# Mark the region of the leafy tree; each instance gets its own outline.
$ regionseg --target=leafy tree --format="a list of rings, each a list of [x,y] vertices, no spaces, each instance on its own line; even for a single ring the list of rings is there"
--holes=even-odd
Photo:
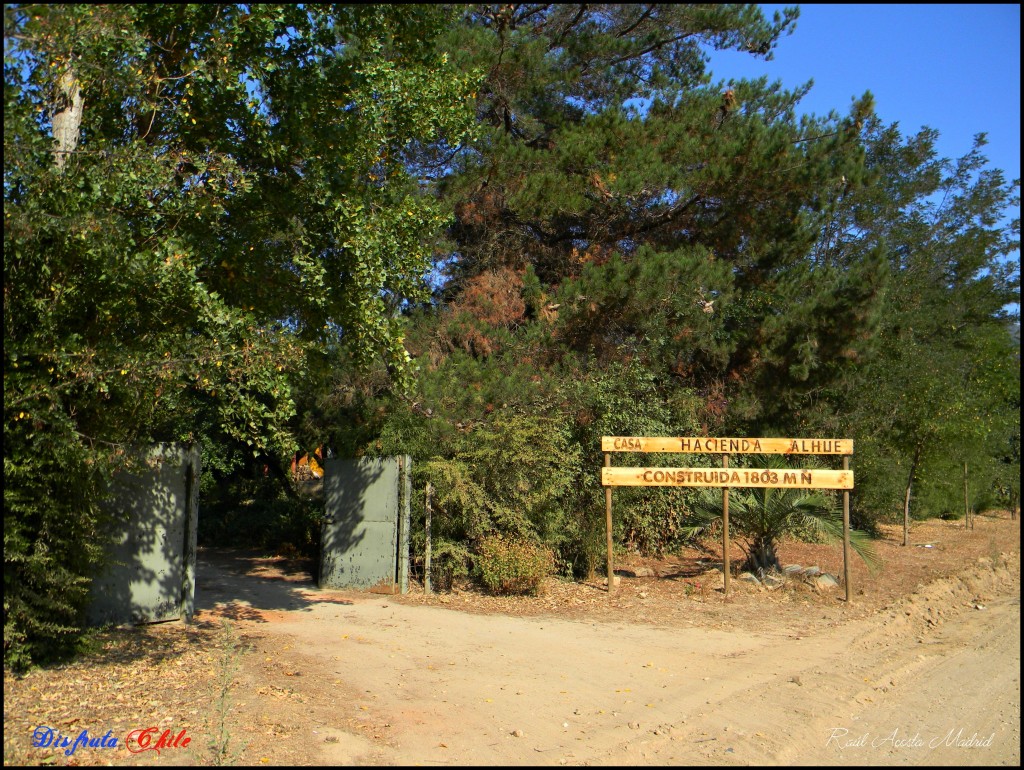
[[[846,197],[834,208],[824,237],[816,249],[816,260],[842,265],[858,261],[870,250],[885,254],[890,280],[876,334],[877,349],[816,405],[809,405],[803,418],[858,436],[858,508],[888,513],[900,508],[909,526],[912,497],[924,503],[920,515],[937,515],[959,508],[953,501],[962,499],[962,469],[965,461],[982,488],[992,484],[994,458],[1001,457],[1014,425],[1019,425],[1019,402],[1014,412],[1013,395],[1019,393],[1019,369],[1008,328],[1007,306],[1019,302],[1019,271],[1012,254],[1019,248],[1019,221],[1004,222],[1005,210],[1017,204],[1017,182],[1008,183],[1000,171],[986,168],[981,135],[970,152],[953,162],[939,157],[934,148],[937,132],[928,130],[903,138],[897,126],[871,121],[868,128],[868,161],[872,183]]]
[[[332,341],[346,349],[356,364],[380,358],[400,377],[408,369],[397,305],[424,295],[430,242],[444,217],[443,206],[425,194],[403,159],[415,142],[459,141],[469,127],[468,99],[475,74],[454,67],[434,44],[451,17],[444,7],[242,5],[7,5],[5,9],[4,230],[5,660],[17,662],[73,637],[104,534],[101,500],[110,476],[140,444],[152,441],[211,441],[230,448],[215,454],[225,471],[248,455],[271,463],[294,450],[288,423],[294,416],[293,379],[321,359],[315,352]]]

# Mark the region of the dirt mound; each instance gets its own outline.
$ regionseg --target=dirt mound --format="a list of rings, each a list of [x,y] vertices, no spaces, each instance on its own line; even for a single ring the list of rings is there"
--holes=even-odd
[[[858,640],[864,647],[881,641],[888,645],[898,644],[909,638],[918,638],[952,620],[959,618],[965,613],[984,612],[993,599],[1019,590],[1020,568],[1020,556],[1019,552],[1002,552],[998,557],[981,557],[974,564],[957,575],[939,578],[878,612],[879,621]]]

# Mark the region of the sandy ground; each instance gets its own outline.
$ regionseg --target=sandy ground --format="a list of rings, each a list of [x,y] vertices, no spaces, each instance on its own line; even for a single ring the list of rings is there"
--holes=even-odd
[[[518,765],[585,764],[1020,765],[1020,624],[1019,551],[967,565],[959,575],[932,582],[898,602],[851,620],[835,619],[835,598],[818,626],[806,622],[815,605],[749,627],[661,626],[613,620],[469,613],[398,597],[355,592],[322,592],[301,580],[256,580],[208,560],[200,562],[198,604],[201,618],[231,617],[246,633],[265,669],[243,671],[239,694],[280,680],[282,659],[289,684],[266,725],[252,727],[246,760],[293,764]]]
[[[622,559],[621,582],[610,595],[600,578],[581,582],[549,580],[541,597],[490,597],[469,588],[429,597],[416,587],[406,596],[316,589],[308,561],[264,554],[200,549],[195,620],[107,630],[98,635],[91,651],[68,663],[4,677],[4,756],[6,764],[117,765],[237,764],[310,765],[1020,765],[1020,524],[1005,515],[979,518],[975,529],[939,520],[915,524],[910,548],[893,527],[876,544],[886,569],[872,576],[854,562],[850,605],[842,589],[820,589],[799,578],[773,590],[736,578],[726,598],[714,545],[656,560]],[[110,734],[124,738],[137,728],[188,732],[189,744],[136,753],[127,745],[63,751],[32,746],[32,735],[43,724],[66,736]],[[784,561],[841,572],[841,552],[831,546],[789,542],[780,551]]]

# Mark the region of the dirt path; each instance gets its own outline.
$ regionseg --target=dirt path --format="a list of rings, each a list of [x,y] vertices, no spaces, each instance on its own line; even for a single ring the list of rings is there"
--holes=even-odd
[[[795,578],[775,590],[737,578],[726,601],[714,546],[681,551],[662,559],[623,558],[621,584],[610,596],[600,579],[578,582],[549,580],[541,597],[492,597],[468,588],[441,595],[319,591],[310,579],[310,563],[279,555],[199,550],[196,621],[106,629],[90,637],[91,649],[68,663],[4,676],[4,764],[115,765],[217,764],[510,765],[724,765],[1020,765],[1020,525],[1005,514],[978,518],[975,528],[940,520],[915,523],[911,547],[902,547],[899,528],[887,528],[875,543],[885,568],[875,576],[853,563],[854,603],[843,602],[843,591]],[[782,562],[817,566],[833,575],[842,568],[836,547],[795,542],[783,543]],[[41,725],[67,736],[115,736],[117,746],[80,747],[71,753],[32,742]],[[143,728],[183,736],[181,745],[139,752],[128,736]]]
[[[1019,551],[970,565],[961,575],[931,583],[902,602],[841,623],[830,605],[817,629],[804,613],[748,628],[669,627],[612,621],[474,614],[361,592],[321,592],[302,580],[261,580],[201,559],[197,595],[201,623],[229,616],[253,646],[236,687],[238,723],[247,725],[243,761],[294,764],[598,764],[867,764],[1020,765],[1020,622]]]

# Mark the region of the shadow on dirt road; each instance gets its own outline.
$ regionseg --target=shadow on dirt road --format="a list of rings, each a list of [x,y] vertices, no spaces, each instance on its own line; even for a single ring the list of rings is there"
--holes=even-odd
[[[311,561],[302,559],[267,558],[255,551],[236,549],[215,549],[199,548],[197,556],[196,609],[200,615],[222,617],[238,621],[266,622],[277,612],[311,612],[316,603],[352,603],[335,592],[319,590],[314,581]]]

